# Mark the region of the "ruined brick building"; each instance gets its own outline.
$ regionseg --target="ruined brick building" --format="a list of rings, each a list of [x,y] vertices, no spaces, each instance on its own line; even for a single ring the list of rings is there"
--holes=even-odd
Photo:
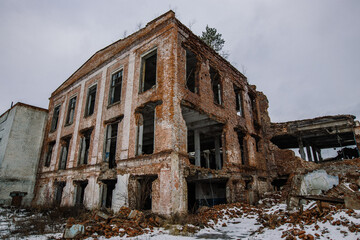
[[[267,112],[268,102],[265,96],[253,86],[248,84],[246,77],[208,46],[176,19],[171,10],[146,25],[143,29],[98,51],[50,95],[49,114],[33,203],[37,205],[53,205],[70,206],[82,204],[88,208],[111,207],[115,212],[125,205],[137,209],[150,209],[158,214],[184,213],[195,210],[199,206],[238,201],[253,202],[265,192],[273,190],[274,181],[290,174],[285,165],[291,161],[294,166],[306,164],[287,150],[281,150],[270,141],[279,127],[271,124]]]

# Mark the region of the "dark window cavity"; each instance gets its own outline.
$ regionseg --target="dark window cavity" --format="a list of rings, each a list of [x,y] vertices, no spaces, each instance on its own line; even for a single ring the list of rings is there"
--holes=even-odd
[[[210,66],[210,75],[212,87],[214,99],[214,102],[221,105],[222,104],[221,91],[221,85],[219,72],[217,70]]]
[[[88,163],[89,153],[90,141],[91,137],[92,129],[84,131],[81,133],[80,144],[78,161],[78,165],[86,164]]]
[[[50,131],[54,131],[56,130],[59,118],[60,106],[61,105],[57,106],[54,109],[53,116],[51,124],[51,128]]]
[[[191,92],[198,93],[198,85],[196,77],[197,71],[197,60],[196,56],[191,50],[187,49],[186,50],[186,86]]]
[[[156,85],[156,81],[157,61],[157,52],[155,49],[154,51],[148,54],[142,58],[141,69],[141,73],[140,84],[139,93],[144,92],[150,89],[155,85]]]
[[[86,106],[85,112],[85,116],[89,116],[93,114],[94,112],[95,105],[95,101],[96,95],[97,85],[90,87],[88,91],[87,101]]]
[[[239,88],[235,85],[234,84],[234,89],[236,100],[236,107],[237,115],[243,117],[244,117],[243,108],[243,103],[242,92],[240,88]]]
[[[87,181],[80,181],[76,182],[76,187],[75,204],[77,206],[83,206],[85,193],[85,189],[88,183]]]
[[[66,169],[66,167],[68,156],[69,148],[71,137],[67,137],[63,139],[62,138],[62,143],[60,156],[59,167],[60,170]]]
[[[63,190],[66,184],[64,183],[66,182],[56,182],[55,184],[56,188],[55,195],[55,200],[54,198],[55,204],[56,206],[60,206],[61,204],[63,192]]]
[[[114,180],[103,180],[102,197],[102,207],[109,208],[111,208],[112,205],[113,191],[115,189],[116,183],[118,181]]]
[[[122,70],[112,74],[110,86],[109,99],[109,105],[120,101],[121,97],[122,83],[123,72]]]
[[[55,143],[56,142],[51,142],[48,144],[48,148],[45,161],[45,167],[49,167],[50,165],[52,154]]]
[[[150,108],[151,107],[144,109],[144,110],[139,116],[137,124],[136,148],[136,155],[148,154],[152,154],[154,150],[154,135],[155,125],[154,127],[155,121],[155,108]]]
[[[107,125],[106,132],[105,152],[105,161],[109,163],[109,168],[112,168],[116,167],[116,160],[115,162],[116,150],[117,136],[118,130],[118,122],[115,123]]]
[[[76,101],[77,97],[76,96],[70,99],[68,107],[68,111],[66,121],[66,125],[69,125],[73,123],[74,116],[75,112]]]
[[[243,165],[247,164],[246,153],[247,155],[246,150],[247,150],[246,145],[245,134],[241,132],[238,132],[238,140],[240,148],[241,157],[241,161],[242,165]]]

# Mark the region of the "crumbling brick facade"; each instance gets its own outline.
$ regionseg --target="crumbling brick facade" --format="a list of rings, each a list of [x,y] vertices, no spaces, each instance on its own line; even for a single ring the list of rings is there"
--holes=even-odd
[[[70,206],[81,204],[88,208],[111,207],[115,212],[125,205],[135,209],[149,209],[160,214],[186,213],[204,205],[239,201],[252,203],[265,192],[273,189],[271,182],[277,176],[274,149],[278,148],[270,142],[270,135],[266,133],[270,127],[270,120],[267,112],[268,102],[265,95],[257,91],[255,86],[249,85],[245,76],[203,42],[175,18],[175,14],[171,11],[150,22],[144,28],[124,39],[120,40],[97,52],[50,96],[49,113],[33,204],[38,205],[53,205]]]

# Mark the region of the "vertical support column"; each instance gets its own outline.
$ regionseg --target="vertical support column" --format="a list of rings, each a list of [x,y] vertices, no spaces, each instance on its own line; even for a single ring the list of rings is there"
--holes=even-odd
[[[220,142],[219,137],[216,137],[215,140],[215,157],[216,165],[216,169],[219,170],[222,168],[221,163],[220,147]]]
[[[319,160],[319,162],[322,162],[323,160],[321,153],[321,149],[317,148],[316,150],[318,154]]]
[[[298,137],[298,141],[300,154],[302,159],[306,160],[305,151],[304,153],[304,148],[303,144],[302,139],[301,137]]]
[[[201,157],[200,153],[201,155],[200,142],[200,134],[198,130],[194,130],[194,137],[195,153],[195,164],[196,166],[200,166],[201,164]]]
[[[312,146],[312,151],[314,159],[314,162],[317,163],[318,163],[318,159],[316,149],[316,147]]]
[[[117,175],[117,182],[113,191],[112,201],[112,205],[111,207],[114,212],[115,212],[119,211],[122,206],[128,206],[128,192],[129,174],[126,174],[122,175]]]
[[[96,178],[95,176],[92,176],[88,179],[88,183],[85,189],[84,196],[84,206],[88,209],[94,209],[98,207],[100,202],[100,185],[97,183]]]
[[[306,146],[307,153],[308,161],[313,161],[311,153],[310,147],[311,146],[307,145]]]

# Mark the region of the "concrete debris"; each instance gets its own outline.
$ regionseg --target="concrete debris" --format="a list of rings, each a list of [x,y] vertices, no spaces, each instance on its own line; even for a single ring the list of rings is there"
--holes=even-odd
[[[327,174],[325,170],[319,170],[312,172],[305,175],[303,180],[301,184],[300,193],[302,195],[318,195],[322,193],[323,191],[327,191],[335,186],[339,184],[339,178],[338,176],[334,176]]]
[[[75,224],[70,227],[66,228],[64,234],[63,238],[68,239],[78,239],[82,238],[85,232],[84,225],[79,224]]]

